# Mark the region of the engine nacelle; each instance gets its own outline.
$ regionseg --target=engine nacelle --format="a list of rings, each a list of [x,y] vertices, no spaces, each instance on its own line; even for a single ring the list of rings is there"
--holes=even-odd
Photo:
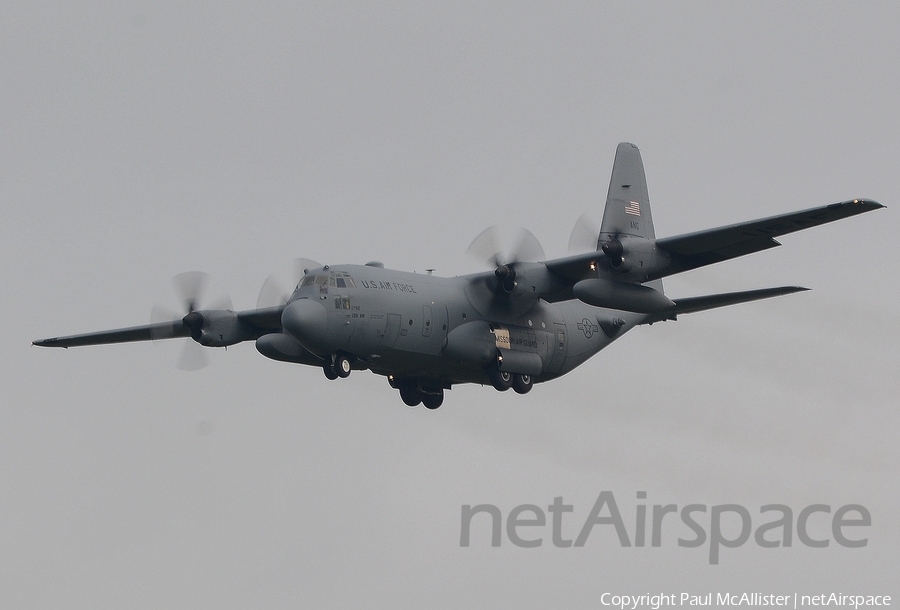
[[[253,338],[253,330],[244,325],[233,311],[225,310],[206,310],[202,311],[194,311],[186,315],[182,320],[185,326],[190,329],[192,339],[205,346],[212,347],[223,347],[235,344]]]
[[[494,288],[495,292],[501,292],[510,295],[514,298],[529,299],[537,299],[543,295],[552,294],[565,288],[564,282],[557,276],[550,272],[543,263],[519,262],[507,265],[500,265],[495,271],[496,284]]]
[[[602,235],[600,239],[602,250],[611,269],[626,276],[630,280],[642,282],[648,280],[650,276],[668,266],[670,262],[670,255],[666,252],[657,248],[655,240],[626,235],[616,236],[608,236]]]

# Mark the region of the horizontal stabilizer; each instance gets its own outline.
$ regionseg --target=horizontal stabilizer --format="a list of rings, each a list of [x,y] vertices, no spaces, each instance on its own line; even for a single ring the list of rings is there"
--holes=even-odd
[[[672,307],[648,317],[642,323],[650,323],[668,320],[675,320],[679,314],[691,313],[757,300],[779,296],[809,290],[808,288],[797,286],[785,286],[781,287],[708,295],[704,296],[675,299]]]

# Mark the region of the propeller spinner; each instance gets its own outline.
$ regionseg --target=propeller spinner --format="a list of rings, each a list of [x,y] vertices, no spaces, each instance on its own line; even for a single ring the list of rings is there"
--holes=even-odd
[[[523,228],[518,229],[513,246],[510,250],[503,250],[501,245],[502,241],[499,234],[499,229],[496,225],[487,228],[474,239],[467,250],[467,254],[494,267],[498,286],[506,293],[512,293],[516,287],[516,264],[520,262],[529,262],[542,260],[545,256],[543,249],[535,236],[530,232]]]

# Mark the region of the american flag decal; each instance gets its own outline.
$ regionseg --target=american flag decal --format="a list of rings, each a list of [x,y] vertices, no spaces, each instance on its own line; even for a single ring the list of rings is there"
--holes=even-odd
[[[638,201],[630,201],[625,207],[625,213],[631,215],[640,216],[641,214],[640,209],[640,205]]]

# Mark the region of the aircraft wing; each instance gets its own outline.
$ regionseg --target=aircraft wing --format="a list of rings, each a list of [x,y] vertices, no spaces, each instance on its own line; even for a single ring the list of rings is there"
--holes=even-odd
[[[174,321],[89,333],[52,338],[34,341],[33,345],[44,347],[58,347],[65,348],[81,346],[132,342],[191,336],[191,329],[182,319]],[[275,307],[238,312],[233,316],[240,328],[236,336],[241,340],[250,340],[271,332],[279,332],[281,328],[281,315],[285,306]],[[198,311],[209,316],[220,312]],[[232,312],[227,312],[230,318]]]
[[[263,334],[271,332],[279,332],[283,329],[281,320],[285,305],[238,312],[237,317],[241,322],[259,331]]]
[[[605,257],[604,253],[600,250],[566,257],[543,262],[546,268],[558,276],[570,282],[575,282],[595,275],[596,263]]]
[[[655,245],[671,255],[671,263],[647,279],[652,280],[781,245],[774,237],[837,220],[883,207],[880,203],[869,200],[857,199],[839,203],[732,225],[657,240]]]
[[[52,338],[34,341],[33,345],[44,347],[60,347],[64,348],[80,346],[153,340],[157,338],[170,337],[190,337],[190,331],[183,323],[181,319],[176,321],[146,325],[98,332]]]

